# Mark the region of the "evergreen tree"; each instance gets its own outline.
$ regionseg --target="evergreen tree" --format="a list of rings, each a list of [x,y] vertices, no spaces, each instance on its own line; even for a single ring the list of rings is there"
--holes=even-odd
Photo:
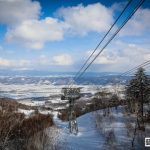
[[[150,80],[149,76],[145,74],[145,70],[143,68],[139,68],[132,80],[130,82],[128,86],[127,85],[126,95],[127,97],[129,110],[132,112],[134,111],[134,112],[136,111],[139,116],[140,120],[142,119],[143,121],[143,105],[144,103],[148,103],[150,96]]]

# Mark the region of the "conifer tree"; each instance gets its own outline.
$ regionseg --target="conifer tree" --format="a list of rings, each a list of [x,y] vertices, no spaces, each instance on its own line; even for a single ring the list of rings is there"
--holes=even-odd
[[[145,70],[143,68],[139,68],[135,74],[133,78],[132,80],[131,78],[129,85],[127,86],[126,95],[127,97],[129,110],[132,112],[137,112],[138,116],[139,114],[139,119],[142,120],[143,120],[143,114],[144,110],[143,112],[144,106],[143,108],[144,103],[148,103],[150,96],[150,79],[148,75],[146,75]]]

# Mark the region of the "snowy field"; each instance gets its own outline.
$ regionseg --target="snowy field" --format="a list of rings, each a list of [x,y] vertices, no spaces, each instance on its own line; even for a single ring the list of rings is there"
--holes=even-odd
[[[0,76],[0,97],[7,97],[15,99],[22,99],[31,98],[50,97],[61,94],[61,89],[64,87],[68,87],[67,85],[71,79],[72,76],[65,75],[61,76],[54,75],[49,77],[45,76],[41,77],[19,76]],[[100,79],[96,76],[92,76],[86,79],[86,78],[81,80],[84,80],[80,83],[76,83],[76,85],[72,85],[78,87],[82,87],[81,92],[82,93],[87,93],[93,95],[99,89],[104,88],[102,89],[106,89],[110,92],[113,92],[117,90],[121,90],[125,87],[123,86],[121,86],[120,83],[116,83],[115,85],[111,85],[115,83],[112,82],[113,77],[110,75],[106,76],[103,77],[103,78],[108,80],[104,85],[101,79]],[[89,80],[95,80],[90,82],[88,82],[86,81]],[[95,85],[95,82],[93,81],[97,81]]]
[[[64,87],[69,87],[66,85],[55,85],[42,83],[34,84],[6,84],[0,83],[0,97],[7,97],[12,98],[17,100],[20,99],[38,98],[42,98],[56,96],[60,96],[61,92],[61,89]],[[99,89],[105,89],[110,92],[114,92],[117,90],[123,90],[124,88],[124,86],[120,85],[113,86],[111,85],[101,86],[103,85],[74,85],[72,86],[78,87],[82,87],[81,92],[82,93],[87,93],[92,95],[96,93]]]

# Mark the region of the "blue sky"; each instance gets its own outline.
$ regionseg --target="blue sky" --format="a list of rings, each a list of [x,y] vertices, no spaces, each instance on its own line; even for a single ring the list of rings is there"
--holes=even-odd
[[[121,11],[126,6],[127,1],[121,0],[100,1],[96,0],[90,0],[82,1],[78,0],[74,1],[66,0],[12,0],[0,0],[0,69],[15,70],[46,70],[54,72],[61,71],[78,71],[80,67],[112,24]],[[94,63],[90,68],[89,71],[107,72],[121,72],[131,68],[145,61],[150,60],[150,41],[149,43],[150,35],[150,4],[147,0],[134,16]],[[121,19],[123,21],[138,0],[134,0],[131,6]],[[120,23],[120,22],[114,27],[114,31]]]

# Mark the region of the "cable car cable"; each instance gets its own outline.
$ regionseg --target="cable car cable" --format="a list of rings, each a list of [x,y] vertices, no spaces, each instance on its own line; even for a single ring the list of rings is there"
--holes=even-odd
[[[96,59],[104,50],[107,46],[115,37],[125,25],[135,13],[140,7],[144,2],[146,0],[141,0],[140,2],[134,10],[127,18],[123,23],[120,28],[118,28],[116,32],[114,34],[104,46],[101,50],[94,58],[89,64],[83,71],[80,75],[79,73],[79,76],[75,78],[78,79],[79,79],[86,71],[92,64]]]
[[[115,25],[121,17],[131,3],[133,1],[131,0],[127,3],[127,4],[123,10],[120,14],[112,25],[107,32],[103,37],[94,50],[85,62],[81,68],[77,73],[76,76],[80,73],[85,66],[93,55],[96,51],[100,45],[104,40],[110,32]]]

